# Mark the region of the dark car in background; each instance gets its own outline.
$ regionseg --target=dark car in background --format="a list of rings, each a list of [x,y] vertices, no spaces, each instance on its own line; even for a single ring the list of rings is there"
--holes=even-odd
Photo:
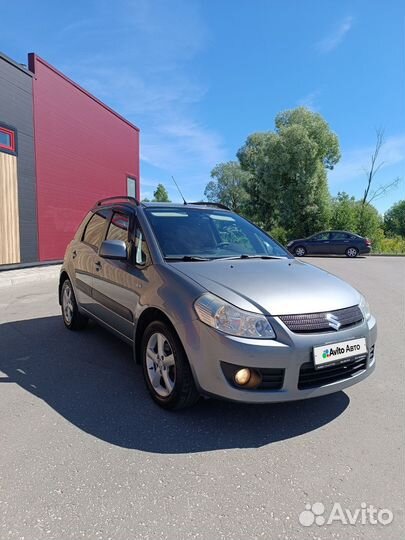
[[[293,254],[298,257],[309,255],[345,255],[350,258],[354,258],[361,254],[368,254],[371,250],[371,241],[367,238],[362,237],[354,233],[343,231],[323,231],[303,239],[291,240],[287,245],[287,249]]]

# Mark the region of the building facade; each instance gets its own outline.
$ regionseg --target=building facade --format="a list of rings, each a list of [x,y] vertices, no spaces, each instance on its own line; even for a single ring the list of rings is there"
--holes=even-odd
[[[97,199],[114,195],[129,195],[139,197],[139,129],[104,104],[37,55],[28,55],[28,69],[0,53],[0,266],[60,260],[80,221]]]

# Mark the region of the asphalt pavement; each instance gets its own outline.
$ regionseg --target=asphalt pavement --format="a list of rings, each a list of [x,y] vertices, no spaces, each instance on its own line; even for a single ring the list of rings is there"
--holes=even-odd
[[[397,540],[405,536],[403,502],[405,498],[404,441],[405,258],[376,257],[372,258],[305,258],[305,262],[315,264],[349,281],[366,296],[378,321],[377,368],[373,376],[347,390],[326,397],[300,402],[261,406],[202,400],[192,410],[166,413],[151,401],[144,387],[140,367],[132,365],[129,347],[93,324],[84,332],[72,333],[64,329],[57,301],[57,268],[30,270],[23,279],[17,274],[0,273],[0,539],[10,539],[179,539],[349,539],[353,538]],[[367,513],[371,505],[375,506],[374,524]],[[336,519],[329,523],[332,510]]]

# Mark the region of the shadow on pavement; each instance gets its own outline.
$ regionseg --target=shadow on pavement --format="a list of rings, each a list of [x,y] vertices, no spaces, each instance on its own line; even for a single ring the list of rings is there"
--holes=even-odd
[[[0,372],[0,383],[16,384],[43,400],[58,413],[80,429],[104,441],[122,447],[160,453],[185,453],[221,449],[258,447],[297,436],[321,427],[339,416],[349,404],[349,397],[342,392],[301,402],[266,405],[246,405],[214,400],[202,400],[193,408],[184,411],[166,412],[153,403],[147,394],[142,377],[141,367],[133,364],[129,347],[93,323],[84,332],[70,332],[65,329],[60,317],[48,317],[4,324],[0,326]]]

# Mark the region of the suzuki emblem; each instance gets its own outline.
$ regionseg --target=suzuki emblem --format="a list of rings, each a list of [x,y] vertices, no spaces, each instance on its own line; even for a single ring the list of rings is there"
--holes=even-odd
[[[328,321],[330,327],[337,331],[338,330],[340,329],[341,325],[341,324],[339,321],[338,317],[337,317],[331,313],[326,314],[326,318]]]

